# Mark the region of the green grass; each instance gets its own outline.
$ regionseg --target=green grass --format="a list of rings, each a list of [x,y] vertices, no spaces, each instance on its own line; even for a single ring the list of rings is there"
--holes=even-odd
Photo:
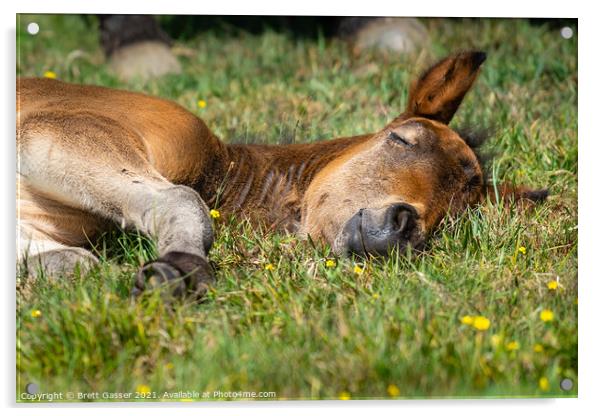
[[[177,43],[184,74],[147,83],[123,84],[110,74],[98,46],[96,30],[87,29],[78,16],[24,16],[18,24],[19,57],[17,75],[39,76],[51,69],[63,80],[139,90],[175,100],[203,118],[224,141],[275,143],[286,141],[310,141],[375,131],[403,110],[409,81],[433,60],[460,49],[481,48],[490,54],[477,83],[451,124],[493,127],[488,149],[495,154],[490,166],[497,180],[550,188],[551,198],[532,211],[488,203],[443,224],[424,254],[365,263],[362,274],[354,273],[355,261],[341,258],[335,268],[326,268],[329,249],[285,234],[260,232],[238,217],[216,221],[217,240],[210,256],[219,268],[217,284],[204,303],[165,306],[156,293],[136,302],[128,297],[136,269],[153,254],[153,243],[133,234],[112,233],[96,243],[102,266],[85,276],[55,280],[18,280],[17,348],[18,395],[29,381],[39,383],[42,392],[135,391],[145,385],[160,396],[166,391],[274,391],[279,399],[334,399],[345,393],[354,398],[386,398],[398,388],[399,397],[507,397],[576,396],[577,388],[565,393],[558,386],[564,376],[577,381],[577,39],[563,40],[557,31],[520,20],[426,20],[433,42],[421,55],[400,56],[375,52],[352,58],[344,42],[328,39],[299,39],[280,33],[226,37],[211,32]],[[463,315],[481,315],[490,319],[490,327],[482,332],[460,322]],[[41,33],[33,38],[23,30],[31,19],[40,23]],[[554,311],[552,322],[541,322],[539,315],[544,308]],[[549,380],[549,391],[539,388],[542,376]],[[547,289],[551,280],[560,282],[557,290]],[[196,108],[199,98],[208,102],[205,109]],[[506,348],[513,340],[519,344],[516,350]]]

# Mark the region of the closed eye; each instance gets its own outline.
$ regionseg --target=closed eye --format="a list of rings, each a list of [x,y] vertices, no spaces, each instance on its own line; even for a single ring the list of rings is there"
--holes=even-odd
[[[470,179],[466,184],[464,189],[469,190],[473,189],[478,188],[482,185],[482,180],[480,175],[475,175],[470,178]]]
[[[414,146],[414,144],[410,142],[406,139],[403,137],[392,131],[388,134],[387,138],[396,142],[404,145],[410,147]]]

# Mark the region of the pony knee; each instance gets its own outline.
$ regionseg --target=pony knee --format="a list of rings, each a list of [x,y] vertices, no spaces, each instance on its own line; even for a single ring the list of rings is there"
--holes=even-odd
[[[181,185],[177,185],[159,191],[160,197],[155,207],[148,209],[145,213],[143,221],[150,226],[151,233],[158,239],[158,249],[161,254],[171,251],[198,252],[200,248],[204,256],[208,253],[214,241],[214,237],[211,219],[209,215],[209,209],[198,193],[191,188]]]

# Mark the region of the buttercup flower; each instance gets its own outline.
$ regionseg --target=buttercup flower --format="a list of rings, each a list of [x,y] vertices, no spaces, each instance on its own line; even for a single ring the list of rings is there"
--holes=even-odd
[[[558,288],[558,284],[557,281],[553,280],[553,281],[548,282],[547,286],[549,290],[556,290]]]
[[[522,246],[521,245],[518,249],[519,252],[523,254],[526,254],[526,247]]]
[[[325,266],[328,268],[335,268],[336,266],[336,261],[332,259],[327,259],[325,263]]]
[[[197,105],[198,107],[202,109],[206,107],[207,105],[206,101],[201,99],[202,100],[198,100]]]
[[[495,347],[496,347],[500,344],[502,340],[502,336],[499,335],[499,334],[495,334],[491,336],[491,344]]]
[[[548,322],[553,320],[554,318],[554,312],[548,309],[545,309],[541,311],[540,315],[540,319],[544,322]]]
[[[149,386],[145,384],[139,384],[136,389],[136,392],[142,394],[146,394],[151,392],[151,390]]]
[[[474,321],[474,317],[472,316],[466,315],[462,317],[461,318],[461,322],[466,325],[473,325]]]
[[[40,310],[36,309],[37,310],[32,310],[31,313],[31,317],[36,318],[40,317],[42,314],[42,312]]]
[[[219,219],[220,217],[220,213],[219,211],[215,209],[211,209],[209,213],[211,217],[215,219]]]
[[[46,78],[55,79],[57,78],[57,74],[55,72],[51,71],[47,71],[44,73],[44,77]]]
[[[350,393],[344,391],[339,394],[339,399],[342,400],[349,400],[351,397]]]
[[[542,345],[538,343],[533,346],[533,351],[537,353],[540,353],[544,351],[543,345]]]
[[[269,263],[265,266],[265,270],[270,271],[274,270],[275,268],[275,266],[273,264]]]
[[[487,318],[483,316],[477,316],[474,318],[473,327],[476,329],[480,331],[484,331],[488,329],[490,326],[490,320]]]
[[[545,377],[541,377],[539,380],[539,388],[543,391],[548,391],[550,387],[549,380]]]
[[[359,265],[356,264],[354,267],[354,273],[359,275],[360,274],[364,271],[364,268]]]
[[[490,322],[489,319],[483,316],[474,316],[466,315],[459,318],[462,324],[471,326],[478,330],[483,331],[487,330],[490,326]]]
[[[389,396],[393,397],[397,397],[400,395],[400,391],[398,387],[396,385],[390,384],[387,388],[387,392]]]
[[[506,345],[506,350],[510,351],[514,351],[519,349],[520,348],[520,344],[516,341],[512,341],[507,344]]]

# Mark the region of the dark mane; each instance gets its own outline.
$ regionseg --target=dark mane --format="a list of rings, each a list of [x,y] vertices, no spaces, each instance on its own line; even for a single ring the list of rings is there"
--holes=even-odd
[[[493,134],[493,128],[488,127],[462,126],[454,130],[458,133],[475,154],[484,173],[488,173],[489,169],[489,163],[494,155],[489,149],[484,148],[487,141]]]

